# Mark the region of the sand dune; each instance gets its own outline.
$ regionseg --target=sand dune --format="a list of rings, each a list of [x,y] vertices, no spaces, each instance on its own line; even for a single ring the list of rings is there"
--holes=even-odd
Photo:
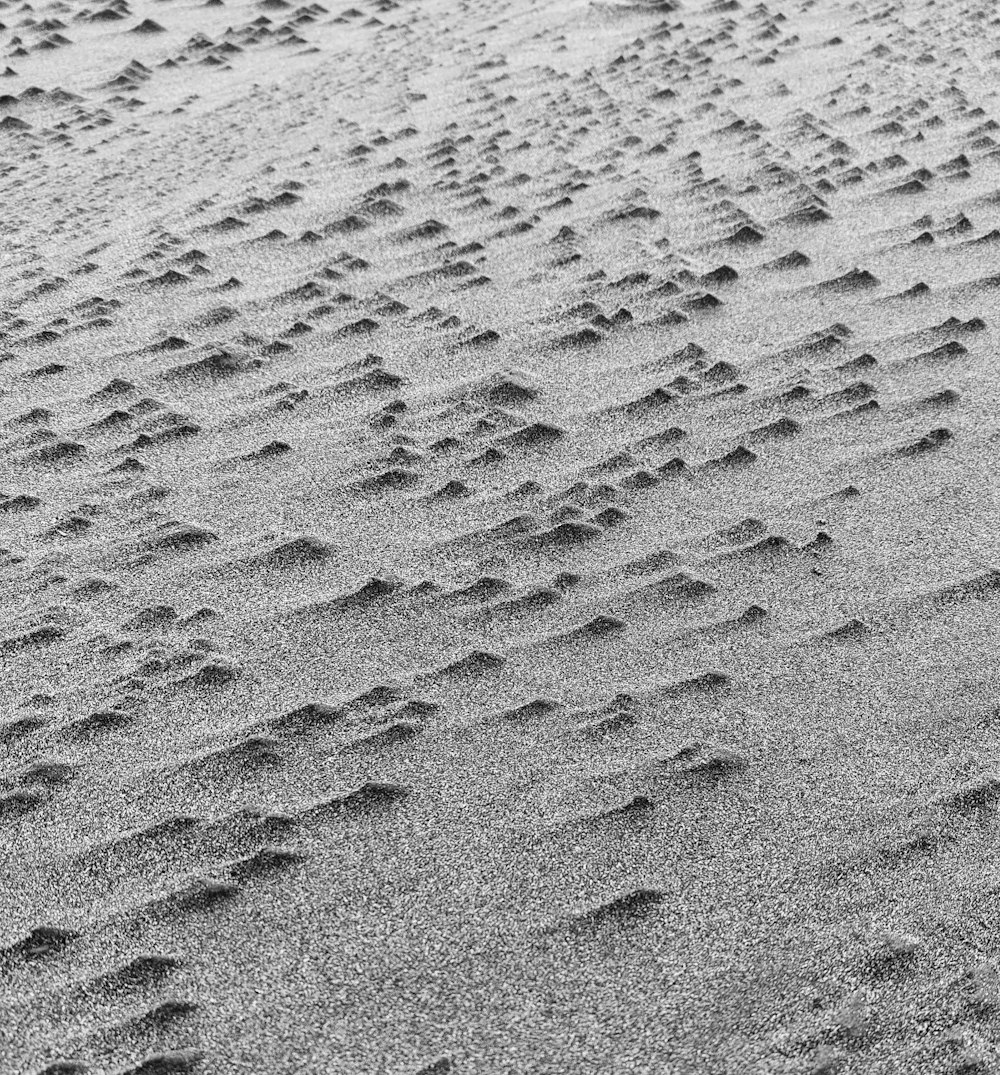
[[[985,1072],[1000,1070],[997,891],[1000,383],[993,346],[1000,275],[1000,15],[982,1],[749,0],[364,0],[345,10],[284,0],[0,0],[0,174],[3,292],[0,308],[0,647],[4,669],[0,728],[0,1071],[1,1075],[667,1073]]]

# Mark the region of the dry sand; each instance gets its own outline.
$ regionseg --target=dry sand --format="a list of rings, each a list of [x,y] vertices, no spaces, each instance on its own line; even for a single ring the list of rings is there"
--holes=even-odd
[[[3,652],[0,794],[0,1073],[398,1074],[988,1072],[998,1069],[997,891],[1000,379],[995,339],[1000,273],[1000,20],[988,2],[385,0],[342,11],[278,0],[90,4],[2,4],[0,393],[0,648]]]

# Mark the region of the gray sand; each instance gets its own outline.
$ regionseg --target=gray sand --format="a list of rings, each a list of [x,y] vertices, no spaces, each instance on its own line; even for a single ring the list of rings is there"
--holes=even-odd
[[[1000,382],[995,319],[1000,285],[1000,19],[985,1],[815,3],[368,0],[349,10],[238,0],[21,4],[0,2],[0,203],[3,213],[0,319],[0,646],[4,657],[0,720],[0,1075],[273,1075],[1000,1072],[997,875]]]

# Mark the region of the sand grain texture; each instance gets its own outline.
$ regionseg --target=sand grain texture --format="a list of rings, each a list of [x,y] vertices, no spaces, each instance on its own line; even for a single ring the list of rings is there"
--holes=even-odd
[[[0,654],[0,1073],[407,1075],[1000,1072],[997,876],[1000,433],[997,308],[1000,291],[1000,17],[986,1],[364,0],[347,9],[280,0],[0,0],[0,272]]]

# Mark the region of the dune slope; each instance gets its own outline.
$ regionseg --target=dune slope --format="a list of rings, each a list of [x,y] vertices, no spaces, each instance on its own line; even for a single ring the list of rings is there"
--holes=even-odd
[[[746,0],[360,0],[355,8],[244,0],[2,1],[0,7],[0,202],[3,208],[0,320],[0,1072],[125,1074],[786,1073],[1000,1071],[997,885],[1000,380],[996,360],[1000,257],[1000,18],[985,0],[750,2]]]

